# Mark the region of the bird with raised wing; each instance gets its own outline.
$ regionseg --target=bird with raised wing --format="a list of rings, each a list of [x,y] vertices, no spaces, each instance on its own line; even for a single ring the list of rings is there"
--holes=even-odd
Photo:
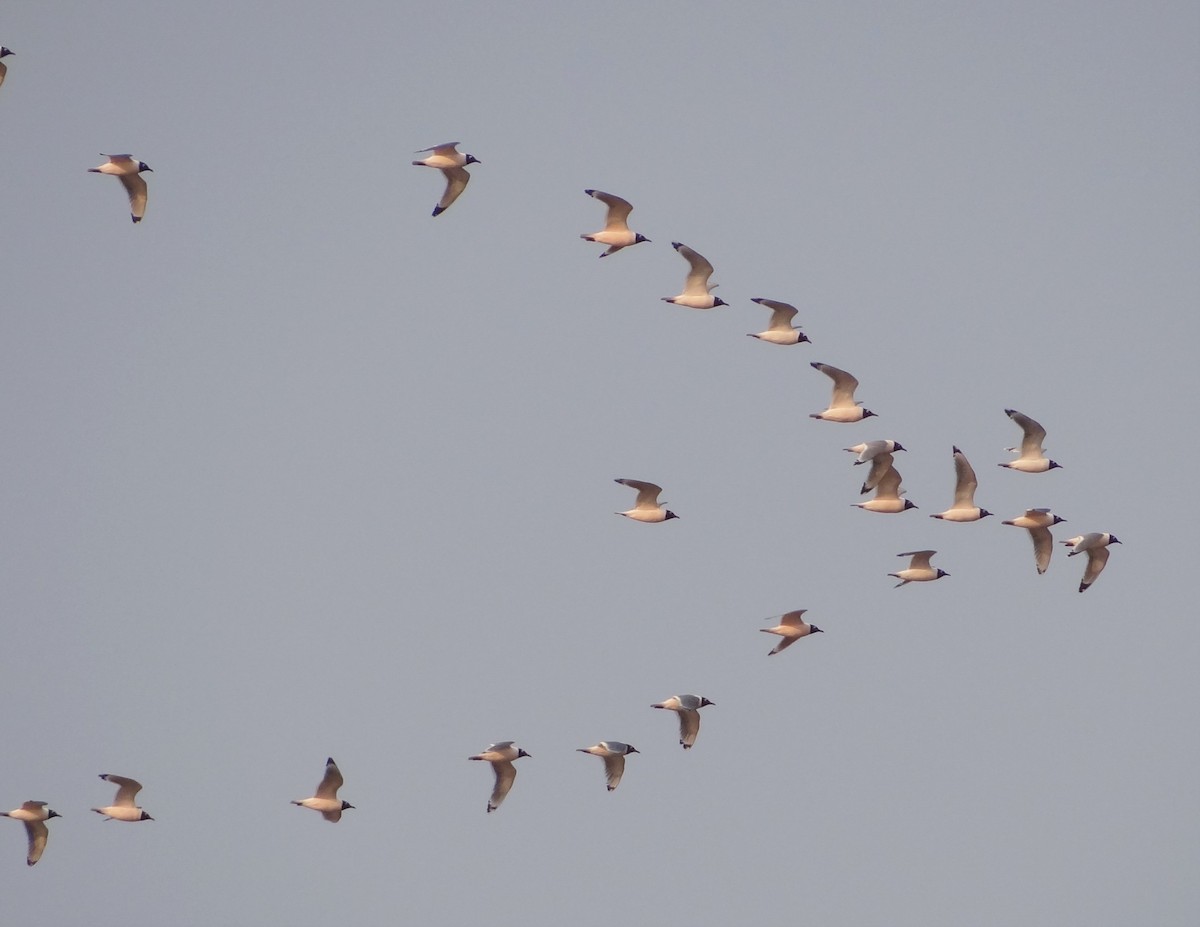
[[[956,475],[956,484],[953,504],[947,511],[929,516],[941,520],[955,522],[974,522],[993,514],[974,503],[974,496],[977,486],[976,474],[963,453],[956,445],[952,449]]]
[[[705,697],[689,694],[670,696],[662,702],[651,704],[652,708],[669,710],[677,712],[680,728],[680,745],[686,750],[691,748],[694,744],[699,731],[700,721],[699,708],[716,704]]]
[[[487,812],[491,813],[497,809],[511,789],[516,777],[516,772],[513,761],[519,758],[532,756],[511,741],[504,741],[491,744],[482,753],[468,757],[469,760],[490,762],[495,775],[494,788],[487,805]]]
[[[637,521],[645,523],[659,523],[679,517],[658,503],[658,498],[662,491],[661,487],[653,483],[632,479],[618,478],[614,481],[638,491],[634,509],[616,513]]]
[[[1042,574],[1046,573],[1052,554],[1052,537],[1049,528],[1066,520],[1052,513],[1049,508],[1030,508],[1022,515],[1012,519],[1003,521],[1002,525],[1010,525],[1028,530],[1033,544],[1037,573]]]
[[[130,154],[108,155],[101,154],[109,160],[101,165],[87,171],[117,176],[127,193],[130,206],[132,222],[139,223],[144,216],[148,197],[147,184],[140,176],[140,172],[154,172],[146,163],[135,159]]]
[[[603,741],[587,748],[577,748],[577,752],[582,752],[599,757],[604,760],[607,788],[610,792],[616,788],[622,777],[625,767],[625,759],[627,755],[640,752],[634,747],[626,743],[614,741]]]
[[[856,466],[873,461],[878,455],[886,453],[890,454],[899,451],[907,451],[898,441],[888,439],[886,440],[876,440],[859,444],[842,450],[858,455],[853,464]]]
[[[809,338],[801,331],[799,326],[794,326],[793,321],[798,312],[795,307],[787,303],[765,298],[752,298],[751,301],[772,310],[772,314],[767,330],[756,334],[752,333],[748,335],[762,341],[778,345],[792,345],[804,342],[811,343]]]
[[[782,638],[767,655],[774,655],[779,653],[801,638],[814,633],[824,633],[822,629],[803,620],[806,609],[799,609],[784,614],[778,617],[779,624],[773,627],[758,629],[762,632],[778,635]]]
[[[90,809],[95,812],[106,816],[106,820],[117,820],[127,822],[154,820],[149,814],[136,805],[135,798],[142,786],[137,780],[110,774],[99,774],[100,778],[118,786],[113,804],[106,807]]]
[[[1109,557],[1109,545],[1122,543],[1116,536],[1110,533],[1092,532],[1061,542],[1073,548],[1066,556],[1070,557],[1080,553],[1087,553],[1088,562],[1078,591],[1082,593],[1093,584],[1105,567]]]
[[[606,257],[624,248],[638,243],[649,242],[648,238],[629,229],[627,222],[633,207],[627,200],[615,195],[592,189],[583,191],[588,195],[606,204],[607,208],[605,228],[601,231],[589,234],[581,234],[581,238],[590,242],[600,243],[609,246],[598,257]]]
[[[355,807],[347,802],[337,798],[337,792],[344,782],[343,777],[333,758],[328,758],[323,777],[316,789],[315,796],[301,800],[293,800],[292,804],[311,809],[320,812],[325,820],[335,823],[339,821],[344,810],[350,810]]]
[[[672,246],[686,259],[689,265],[689,272],[686,278],[683,291],[675,297],[663,297],[662,300],[683,307],[702,310],[729,305],[719,298],[712,296],[710,291],[718,286],[708,282],[714,270],[710,262],[691,248],[678,242],[672,242]]]
[[[936,580],[951,575],[939,568],[933,568],[930,563],[932,556],[936,554],[936,550],[924,550],[898,553],[898,557],[911,557],[910,567],[887,575],[902,580],[894,588],[913,582],[924,582]]]
[[[48,836],[48,829],[45,822],[51,818],[62,817],[57,812],[46,808],[47,803],[43,801],[25,801],[21,807],[9,812],[0,812],[0,816],[4,816],[24,822],[28,838],[27,865],[32,867],[39,861],[45,848]]]
[[[1019,448],[1007,448],[1012,452],[1020,454],[1015,460],[999,464],[999,466],[1025,473],[1039,473],[1062,467],[1058,463],[1046,457],[1043,446],[1047,431],[1036,421],[1020,412],[1007,408],[1005,412],[1023,431],[1023,439]]]
[[[832,396],[829,407],[823,412],[810,414],[810,418],[840,423],[853,423],[876,414],[865,408],[853,398],[859,382],[854,376],[843,370],[821,362],[811,362],[810,366],[831,378],[833,382]]]
[[[892,455],[884,453],[877,456],[872,462],[872,471],[861,492],[869,491],[870,485],[873,481],[876,495],[865,502],[853,503],[854,506],[872,512],[888,514],[897,514],[917,507],[913,502],[902,498],[901,476],[898,470],[894,467]]]
[[[440,144],[415,153],[432,153],[425,159],[412,161],[412,166],[424,166],[441,170],[446,180],[446,189],[432,213],[435,218],[446,210],[460,195],[465,189],[470,180],[470,175],[465,168],[468,164],[483,163],[470,154],[457,152],[458,142]]]

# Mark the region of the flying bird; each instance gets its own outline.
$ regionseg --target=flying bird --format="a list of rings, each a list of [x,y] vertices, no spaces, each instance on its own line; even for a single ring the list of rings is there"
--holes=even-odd
[[[715,704],[705,697],[688,694],[672,696],[662,702],[651,705],[652,708],[669,710],[677,712],[680,726],[680,745],[686,750],[692,747],[698,734],[700,723],[699,708]]]
[[[963,453],[956,446],[952,448],[956,477],[954,500],[952,506],[942,513],[931,515],[930,517],[953,522],[970,522],[977,521],[992,514],[988,511],[976,505],[973,498],[977,487],[976,474]]]
[[[38,862],[44,851],[48,835],[48,830],[45,823],[48,819],[61,816],[55,811],[46,809],[46,801],[25,801],[21,807],[9,812],[0,812],[0,816],[4,816],[23,821],[27,834],[28,842],[27,865],[32,866]]]
[[[1033,544],[1037,571],[1041,575],[1046,572],[1052,555],[1052,537],[1049,529],[1054,525],[1065,522],[1064,519],[1054,514],[1047,508],[1031,508],[1022,515],[1010,520],[1004,520],[1002,524],[1028,529]]]
[[[108,158],[108,162],[87,171],[117,176],[126,190],[130,205],[132,221],[137,224],[144,217],[147,201],[147,185],[140,176],[140,172],[154,172],[145,162],[134,160],[130,154],[106,155],[101,155]]]
[[[491,744],[482,753],[468,757],[469,760],[491,762],[495,776],[494,788],[487,805],[487,812],[491,813],[497,809],[511,789],[516,777],[516,772],[513,761],[519,758],[532,756],[511,741],[504,741]]]
[[[323,778],[317,787],[314,796],[303,800],[294,800],[292,804],[315,810],[321,813],[325,820],[335,823],[340,820],[343,811],[353,809],[353,805],[337,798],[337,792],[343,784],[343,777],[333,758],[328,758]]]
[[[823,412],[810,414],[809,418],[841,423],[852,423],[876,415],[854,400],[854,394],[859,384],[858,380],[848,372],[824,363],[812,362],[811,366],[833,379],[832,397],[829,408]]]
[[[441,170],[446,179],[446,188],[440,200],[431,214],[436,217],[446,210],[456,200],[466,187],[470,180],[470,174],[464,169],[467,165],[481,162],[471,154],[461,153],[456,150],[457,142],[443,144],[420,150],[416,153],[433,152],[426,159],[413,161],[412,166],[425,166]]]
[[[0,60],[0,86],[3,85],[7,72],[7,66]],[[0,47],[0,59],[7,56],[15,54],[11,50],[6,47]]]
[[[1019,448],[1007,449],[1020,455],[1013,461],[998,464],[999,466],[1027,473],[1038,473],[1061,467],[1061,465],[1045,456],[1043,445],[1046,434],[1045,429],[1033,419],[1013,409],[1006,409],[1005,413],[1018,425],[1023,429],[1023,439]]]
[[[640,752],[634,747],[625,743],[614,741],[602,741],[595,745],[585,748],[578,748],[576,752],[582,752],[600,757],[604,760],[607,788],[610,792],[616,788],[622,777],[625,766],[625,757],[630,754]]]
[[[811,340],[797,327],[793,327],[793,320],[799,310],[787,303],[764,298],[752,298],[751,301],[772,310],[772,315],[768,328],[763,332],[747,335],[756,339],[779,345],[792,345]]]
[[[629,229],[627,222],[633,207],[629,202],[620,197],[593,189],[583,191],[588,195],[606,204],[607,208],[605,227],[602,231],[579,236],[584,240],[608,245],[607,249],[598,256],[605,257],[634,244],[651,241],[644,236]]]
[[[842,450],[858,455],[854,462],[855,466],[872,461],[877,456],[884,453],[891,453],[907,450],[898,441],[887,439],[889,440],[876,440],[859,444],[851,447],[846,448]]]
[[[774,655],[781,652],[797,640],[814,633],[824,633],[818,626],[805,622],[802,616],[806,613],[805,608],[786,613],[779,617],[779,624],[771,628],[761,628],[760,632],[778,635],[782,638],[767,655]]]
[[[112,806],[90,809],[96,812],[106,816],[106,820],[116,820],[128,822],[136,822],[150,820],[154,820],[149,814],[136,805],[135,797],[142,787],[140,783],[130,778],[109,774],[100,774],[100,778],[118,786]]]
[[[872,471],[861,492],[869,491],[870,485],[874,480],[875,496],[866,502],[853,503],[854,506],[872,512],[888,514],[894,514],[917,508],[911,501],[901,498],[901,475],[893,465],[893,455],[884,453],[877,456],[872,463]],[[880,473],[876,479],[877,468]]]
[[[940,569],[931,568],[930,559],[937,552],[933,550],[923,550],[899,553],[899,557],[912,557],[909,568],[886,575],[902,580],[893,588],[897,588],[911,582],[920,582],[933,581],[951,575]]]
[[[614,481],[638,491],[635,507],[629,511],[615,513],[643,523],[659,523],[679,517],[658,503],[658,498],[663,489],[659,486],[652,483],[631,479],[618,478]]]
[[[1061,542],[1073,548],[1066,556],[1070,557],[1080,553],[1087,553],[1088,561],[1078,592],[1083,592],[1093,584],[1105,567],[1109,557],[1108,545],[1122,543],[1114,534],[1093,532]]]
[[[672,297],[663,297],[662,300],[680,306],[693,309],[709,309],[729,305],[719,298],[711,296],[711,290],[717,287],[708,283],[714,269],[710,262],[691,248],[678,242],[672,242],[672,246],[687,260],[690,266],[683,290],[679,295]]]

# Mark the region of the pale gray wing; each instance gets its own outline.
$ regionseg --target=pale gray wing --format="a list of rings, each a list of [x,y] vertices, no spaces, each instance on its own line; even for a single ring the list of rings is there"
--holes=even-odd
[[[442,169],[447,181],[447,186],[438,204],[438,213],[447,209],[460,195],[466,187],[470,180],[470,174],[462,167],[451,167]]]
[[[962,452],[955,446],[954,451],[954,458],[956,477],[956,484],[954,502],[954,508],[970,508],[974,506],[974,496],[977,486],[977,480],[975,472]]]
[[[47,802],[43,801],[27,801],[22,804],[21,809],[28,811],[39,811],[46,806]]]
[[[1039,574],[1044,574],[1049,566],[1053,548],[1052,536],[1048,528],[1035,527],[1028,529],[1033,543],[1037,570]]]
[[[813,366],[828,376],[833,380],[833,391],[830,409],[847,408],[855,408],[854,394],[860,382],[852,375],[845,371],[827,364],[814,362]]]
[[[1024,433],[1021,445],[1021,458],[1041,458],[1043,454],[1043,443],[1046,436],[1046,431],[1038,422],[1018,411],[1009,409],[1005,411],[1012,420],[1022,428]]]
[[[889,466],[879,479],[874,499],[895,501],[900,499],[901,474],[894,466]],[[887,456],[890,460],[892,455],[888,454],[880,457]]]
[[[450,156],[457,154],[456,149],[459,142],[446,143],[417,151],[416,153],[427,153],[432,152],[439,155]]]
[[[1107,546],[1087,548],[1088,561],[1080,587],[1080,592],[1086,590],[1097,578],[1104,568],[1109,557],[1109,550]]]
[[[698,734],[700,723],[700,715],[698,710],[690,708],[678,711],[680,726],[680,742],[684,749],[690,749],[693,745]]]
[[[495,774],[495,781],[494,788],[489,800],[487,809],[489,813],[498,808],[512,787],[515,780],[516,772],[514,764],[508,761],[502,761],[492,763]]]
[[[135,223],[141,221],[145,213],[148,195],[146,183],[139,173],[118,175],[120,180],[128,195],[132,219]]]
[[[893,467],[894,457],[891,453],[883,452],[871,458],[871,469],[860,490],[860,494],[865,494],[876,488],[887,474]]]
[[[48,829],[43,821],[28,821],[24,822],[28,840],[27,866],[32,866],[38,862],[44,852],[48,835]]]
[[[772,316],[768,327],[768,331],[792,331],[792,322],[799,311],[793,306],[784,302],[763,298],[752,298],[752,301],[772,310]]]
[[[678,243],[674,243],[675,248],[688,262],[690,266],[689,272],[686,278],[684,289],[685,294],[707,295],[712,288],[707,284],[714,270],[713,266],[708,260],[688,246]]]
[[[113,804],[117,807],[135,807],[135,797],[142,787],[140,783],[130,778],[108,774],[100,776],[107,781],[118,786]]]
[[[795,628],[802,628],[805,624],[802,616],[806,613],[806,609],[801,609],[786,613],[779,618],[780,625]]]
[[[606,776],[607,788],[610,791],[614,790],[621,780],[625,766],[625,754],[617,754],[604,757],[604,763]]]
[[[656,508],[658,504],[658,498],[662,491],[661,487],[652,483],[639,480],[619,478],[615,481],[638,491],[636,503],[636,508]]]
[[[620,197],[597,190],[587,190],[587,194],[606,204],[607,208],[605,230],[619,230],[624,231],[628,230],[627,220],[633,208],[631,203]]]
[[[936,554],[935,550],[918,551],[904,552],[897,555],[903,557],[911,557],[910,569],[931,569],[930,561],[932,556]]]
[[[339,769],[333,759],[328,758],[324,775],[315,792],[315,797],[323,799],[336,799],[338,790],[342,786],[344,781]],[[330,818],[326,818],[330,820],[337,820],[337,818]],[[337,815],[340,819],[340,811]]]
[[[337,808],[337,810],[321,812],[324,819],[329,822],[336,823],[342,818],[342,810]]]

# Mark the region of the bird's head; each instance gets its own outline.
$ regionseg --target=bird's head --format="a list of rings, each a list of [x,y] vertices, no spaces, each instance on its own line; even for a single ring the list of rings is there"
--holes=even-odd
[[[701,697],[700,707],[702,707],[713,705],[715,706],[715,703],[705,697]]]
[[[981,519],[985,517],[991,516],[994,514],[989,511],[981,508],[979,517]]]
[[[939,568],[937,571],[937,578],[947,577],[951,575],[943,570]]]
[[[725,306],[730,305],[718,297],[714,297],[713,308]]]
[[[522,748],[518,748],[518,758],[523,757],[531,757],[531,755]]]
[[[676,519],[679,517],[673,512],[667,509],[665,517],[665,520]]]
[[[638,232],[635,236],[635,240],[634,244],[652,241]]]
[[[63,817],[59,813],[53,810],[49,810],[47,814],[47,819],[57,817]]]
[[[348,802],[347,801],[343,801],[341,806],[341,810],[351,810],[355,807]]]
[[[139,819],[139,821],[152,821],[155,819],[143,810]]]
[[[877,414],[868,409],[864,408],[862,410],[862,418],[864,419],[868,417],[875,417]]]
[[[1115,535],[1109,534],[1109,543],[1111,544],[1122,543]]]
[[[145,162],[139,161],[138,164],[138,172],[153,172],[152,168],[149,167]]]
[[[1053,460],[1050,460],[1048,470],[1058,468],[1062,468],[1062,465]]]
[[[822,629],[815,625],[810,625],[810,633],[824,633]]]
[[[11,50],[6,47],[0,47],[0,58],[14,54]]]
[[[919,508],[909,500],[905,499],[904,502],[905,502],[904,509],[906,511],[910,509],[914,509]]]
[[[468,165],[474,163],[483,163],[474,156],[470,154],[466,154],[464,163]]]

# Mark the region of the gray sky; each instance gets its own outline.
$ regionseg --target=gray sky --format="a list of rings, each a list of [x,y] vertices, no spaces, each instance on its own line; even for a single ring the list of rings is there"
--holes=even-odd
[[[0,41],[15,51],[0,98],[4,271],[0,340],[2,705],[0,807],[43,798],[59,811],[42,863],[26,871],[22,827],[0,820],[0,883],[12,922],[107,925],[558,924],[649,924],[1058,925],[1193,924],[1200,909],[1195,669],[1200,651],[1190,578],[1195,505],[1162,507],[1191,495],[1196,377],[1200,14],[1193,3],[805,4],[780,17],[769,4],[111,4],[6,4]],[[999,524],[1035,505],[1067,518],[1055,536],[1110,530],[1124,539],[1094,589],[1077,594],[1083,564],[1059,551],[1039,578],[1026,532]],[[880,436],[906,444],[896,463],[918,511],[889,517],[851,509],[863,474],[840,448]],[[603,225],[587,186],[626,196],[649,243],[603,260],[578,235]],[[441,176],[409,165],[414,150],[453,139],[481,160],[462,199],[434,221]],[[686,271],[672,239],[709,257],[729,308],[703,314],[666,305]],[[830,395],[813,359],[852,370],[877,418],[852,426],[810,421]],[[86,173],[102,152],[130,152],[153,166],[146,221],[133,227],[118,182]],[[1060,470],[1033,477],[996,468],[1019,437],[1006,406],[1040,419]],[[998,517],[962,526],[928,519],[951,503],[953,443],[980,472],[978,501]],[[502,738],[529,750],[503,808],[485,815],[491,772],[465,757]],[[335,827],[287,801],[311,795],[328,754],[340,762],[353,810]],[[101,771],[138,777],[153,825],[106,824],[86,809],[112,800]],[[814,344],[782,348],[744,337],[767,323],[754,295],[793,301]],[[679,521],[644,527],[612,515],[633,502],[615,476],[659,481]],[[766,618],[801,606],[828,632],[767,660]],[[674,719],[647,706],[679,691],[710,697],[695,750],[678,749]],[[893,590],[897,551],[933,546],[950,579]],[[603,738],[637,745],[619,790],[606,794],[599,760],[571,752]]]

